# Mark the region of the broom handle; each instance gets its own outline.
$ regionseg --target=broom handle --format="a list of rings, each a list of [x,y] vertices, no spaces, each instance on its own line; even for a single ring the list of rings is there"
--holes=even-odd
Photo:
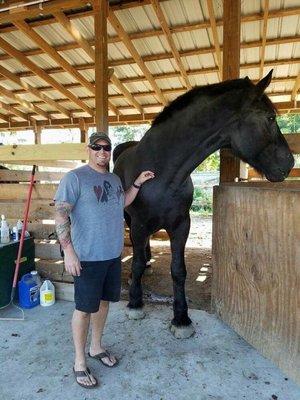
[[[33,165],[33,166],[31,174],[30,185],[26,202],[26,205],[24,215],[23,223],[19,245],[15,271],[14,276],[12,288],[15,289],[16,287],[19,269],[22,252],[25,235],[25,232],[27,227],[27,223],[30,205],[32,192],[34,183],[34,180],[36,165]]]

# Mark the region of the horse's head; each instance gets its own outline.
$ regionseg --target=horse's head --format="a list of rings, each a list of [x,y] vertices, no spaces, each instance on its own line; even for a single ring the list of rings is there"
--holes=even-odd
[[[264,174],[269,181],[283,181],[288,175],[294,164],[294,159],[287,143],[276,122],[276,111],[272,103],[264,91],[271,81],[272,71],[256,85],[251,83],[249,79],[245,77],[245,83],[248,88],[245,90],[243,102],[241,100],[241,108],[236,127],[229,133],[232,150],[237,156],[248,163],[260,172]]]

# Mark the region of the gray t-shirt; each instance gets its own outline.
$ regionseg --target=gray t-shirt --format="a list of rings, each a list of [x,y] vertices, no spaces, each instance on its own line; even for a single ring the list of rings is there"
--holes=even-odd
[[[89,165],[85,165],[67,173],[63,178],[60,183],[54,199],[55,201],[70,203],[73,207],[70,215],[71,221],[71,238],[76,253],[80,261],[102,261],[112,259],[120,256],[124,243],[124,223],[123,219],[124,205],[124,193],[121,182],[118,176],[112,173],[101,173],[94,170]]]

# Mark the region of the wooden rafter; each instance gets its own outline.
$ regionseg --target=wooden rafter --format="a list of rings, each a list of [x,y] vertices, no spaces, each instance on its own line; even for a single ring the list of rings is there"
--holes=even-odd
[[[202,21],[198,23],[177,25],[177,26],[171,28],[171,33],[178,33],[192,30],[205,29],[210,27],[210,21]],[[269,13],[269,19],[274,19],[296,15],[300,15],[300,7],[291,7],[291,8],[271,10]],[[42,20],[33,20],[29,21],[29,26],[34,27],[49,25],[56,23],[56,19],[52,16],[58,9],[58,8],[46,17],[45,18],[45,13]],[[139,32],[128,34],[131,40],[140,38],[161,35],[165,34],[161,29],[156,29],[152,30],[148,30],[145,32]],[[82,11],[76,11],[67,15],[70,20],[93,16],[93,11],[89,9]],[[244,23],[253,22],[263,20],[263,13],[253,13],[253,14],[242,15],[241,22]],[[4,27],[0,28],[0,33],[11,32],[17,29],[12,24]],[[139,1],[136,3],[131,3],[130,8],[139,7],[150,4],[150,0],[145,1]],[[108,38],[108,43],[119,42],[122,40],[118,36]],[[111,10],[117,10],[123,8],[119,4],[111,6]],[[217,26],[223,26],[223,22],[221,19],[216,21]],[[25,19],[23,15],[21,19]]]
[[[39,67],[34,63],[26,57],[18,50],[5,41],[1,36],[0,39],[0,48],[1,48],[19,61],[29,69],[36,75],[43,79],[46,82],[52,86],[57,90],[76,104],[90,115],[93,115],[93,111],[83,102],[79,100],[75,95],[66,89],[58,82],[50,76],[43,69]]]
[[[164,105],[168,104],[162,94],[161,90],[156,83],[152,75],[145,64],[141,57],[133,45],[124,29],[115,15],[111,10],[109,10],[108,19],[114,29],[120,37],[136,63],[144,74],[154,90],[159,101]]]
[[[299,73],[295,81],[295,83],[293,88],[291,97],[292,101],[296,101],[297,92],[298,92],[300,85],[300,73]]]
[[[59,65],[74,78],[79,82],[88,90],[95,95],[95,89],[93,85],[81,75],[79,71],[70,64],[50,45],[33,29],[24,21],[18,21],[14,23],[19,30],[25,34],[39,46],[48,55]]]
[[[187,88],[190,90],[192,87],[190,83],[189,79],[181,59],[179,52],[176,47],[174,40],[173,40],[171,32],[164,14],[162,10],[158,0],[151,0],[151,3],[153,7],[157,17],[159,21],[165,36],[171,49],[172,54],[176,62],[180,72],[182,78]]]
[[[87,0],[54,0],[47,4],[43,5],[42,11],[38,3],[34,5],[24,7],[23,9],[17,10],[12,13],[8,11],[1,12],[0,19],[0,23],[7,23],[25,19],[28,18],[33,18],[38,16],[42,13],[45,15],[52,14],[59,9],[63,10],[66,9],[79,8],[85,6],[90,2]]]
[[[5,110],[9,113],[10,113],[16,116],[20,117],[26,121],[30,122],[29,121],[30,117],[29,119],[28,115],[22,112],[16,108],[2,101],[0,101],[0,107]]]
[[[187,89],[184,87],[182,88],[166,89],[162,90],[163,95],[166,96],[176,94],[178,95],[184,93]],[[135,97],[155,96],[155,91],[145,92],[135,92],[131,94]],[[291,92],[274,92],[268,93],[270,97],[274,98],[280,96],[286,96],[291,97]],[[113,100],[124,98],[122,94],[113,94],[108,97]],[[151,106],[160,107],[162,106],[161,103],[148,103],[143,106],[147,108]],[[66,103],[70,100],[64,98],[55,100],[60,104]],[[84,101],[90,101],[94,99],[94,98],[90,96],[88,97],[78,97]],[[78,113],[82,111],[79,109],[72,109],[70,113]],[[117,109],[123,110],[127,108],[132,108],[132,106],[124,106]],[[33,104],[38,105],[43,103],[39,101],[34,101]],[[56,111],[50,111],[49,114],[56,114]],[[17,104],[11,104],[11,106],[17,106]],[[274,104],[277,105],[277,103]]]
[[[95,51],[86,39],[82,37],[81,33],[79,31],[65,15],[62,11],[59,13],[55,13],[54,15],[56,18],[76,41],[89,56],[95,63]],[[126,88],[115,75],[111,74],[110,79],[114,84],[121,92],[124,96],[129,102],[131,104],[141,113],[143,112],[141,107],[136,100],[132,97],[130,93]]]
[[[266,46],[272,46],[277,44],[296,43],[300,42],[300,35],[296,35],[294,36],[289,36],[281,38],[274,38],[266,40]],[[195,55],[214,53],[215,49],[214,47],[202,47],[189,51],[185,51],[179,52],[180,57],[187,57]],[[80,45],[76,42],[71,43],[55,46],[54,45],[54,49],[59,52],[76,49],[80,48]],[[143,61],[150,61],[161,60],[173,57],[171,53],[162,53],[164,54],[151,55],[143,57]],[[241,42],[241,49],[249,49],[261,46],[261,40],[256,40],[249,42]],[[42,54],[45,52],[41,49],[37,48],[24,51],[22,54],[27,57]],[[123,59],[117,60],[110,64],[112,66],[125,65],[129,63],[135,63],[134,59]],[[0,54],[0,61],[4,61],[13,58],[8,54]],[[93,39],[87,41],[91,47],[95,45],[95,40]],[[59,72],[63,72],[62,67],[56,70]],[[91,64],[91,68],[93,68],[93,63]],[[133,36],[131,34],[130,38]],[[85,64],[89,65],[89,63]],[[222,46],[221,49],[222,52]]]
[[[153,75],[154,79],[158,80],[162,80],[181,76],[179,75],[181,74],[177,71],[169,73],[155,74]],[[281,83],[292,82],[294,83],[297,76],[288,76],[290,77],[273,78],[271,83]],[[132,83],[145,81],[147,79],[143,76],[123,78],[121,80],[122,83]],[[64,85],[65,88],[70,89],[81,87],[79,83],[71,83]],[[54,89],[50,86],[42,86],[38,88],[38,92],[46,92]],[[13,90],[13,93],[18,94],[26,93],[26,88]],[[198,74],[200,70],[191,70],[186,72],[191,76]],[[113,98],[123,98],[122,94],[119,94],[110,96]],[[132,93],[130,94],[135,97],[141,94],[142,92]],[[36,102],[36,104],[43,104],[40,102]],[[0,75],[1,73],[1,65],[0,67]],[[257,81],[254,80],[253,82],[256,83]],[[67,101],[69,99],[64,99]]]
[[[47,119],[49,118],[48,114],[46,112],[35,105],[29,102],[24,99],[19,95],[15,94],[11,91],[7,89],[0,85],[0,95],[1,95],[16,101],[21,105],[29,110],[29,111],[34,112],[40,115],[41,115]],[[27,118],[28,117],[24,118],[27,119]]]
[[[216,62],[219,70],[218,74],[219,80],[220,82],[222,79],[222,57],[220,45],[218,35],[216,22],[214,10],[213,5],[213,1],[211,0],[207,0],[207,4],[209,15],[212,33],[213,37],[216,56]]]
[[[43,121],[36,121],[35,125],[32,121],[24,122],[16,121],[12,121],[9,123],[0,123],[0,130],[5,130],[7,129],[12,130],[29,129],[33,129],[40,126],[44,128],[61,128],[62,126],[73,127],[78,127],[80,122],[81,118],[75,117],[73,118],[65,118],[47,122]],[[120,125],[125,123],[134,124],[151,122],[157,115],[157,113],[147,113],[143,114],[135,114],[115,116],[109,116],[109,124]],[[88,117],[84,119],[86,126],[95,126],[94,119],[93,117]],[[286,103],[282,103],[282,109],[286,111],[293,107],[292,101]],[[300,107],[295,111],[300,114]],[[289,134],[289,139],[292,135]],[[300,134],[294,134],[298,136]]]
[[[269,5],[269,0],[265,0],[264,5],[264,17],[263,21],[262,38],[262,45],[260,51],[260,63],[259,78],[261,79],[263,76],[264,66],[265,54],[265,50],[267,38],[267,27],[268,23]]]
[[[2,66],[0,64],[0,74],[4,76],[6,78],[11,80],[22,87],[23,89],[18,93],[24,93],[28,92],[41,99],[44,103],[48,104],[58,111],[64,115],[68,117],[70,116],[70,112],[66,109],[58,104],[57,103],[57,102],[53,100],[44,94],[43,94],[41,90],[33,87],[20,79],[17,75],[12,73],[8,70]],[[18,94],[17,91],[13,91],[13,93]],[[52,91],[52,86],[47,86],[50,87]]]
[[[81,34],[74,24],[67,18],[63,12],[55,12],[54,15],[56,19],[69,33],[75,40],[78,45],[84,50],[93,61],[95,64],[95,52],[91,45],[89,43]],[[119,112],[112,102],[108,102],[108,105],[111,110],[118,116]],[[93,85],[94,87],[94,83],[90,83]]]

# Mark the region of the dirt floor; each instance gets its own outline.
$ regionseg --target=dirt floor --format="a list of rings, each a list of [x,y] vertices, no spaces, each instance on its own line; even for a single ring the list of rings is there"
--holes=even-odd
[[[189,238],[187,243],[185,256],[187,269],[186,292],[189,308],[200,309],[210,312],[211,292],[211,251],[212,229],[212,219],[209,217],[193,217],[191,227]],[[173,300],[173,289],[170,268],[171,255],[169,241],[167,240],[151,240],[152,258],[152,264],[153,274],[143,276],[144,298],[146,302],[161,303],[171,304]],[[122,300],[128,300],[128,294],[130,273],[132,257],[132,247],[125,246],[123,257]]]

